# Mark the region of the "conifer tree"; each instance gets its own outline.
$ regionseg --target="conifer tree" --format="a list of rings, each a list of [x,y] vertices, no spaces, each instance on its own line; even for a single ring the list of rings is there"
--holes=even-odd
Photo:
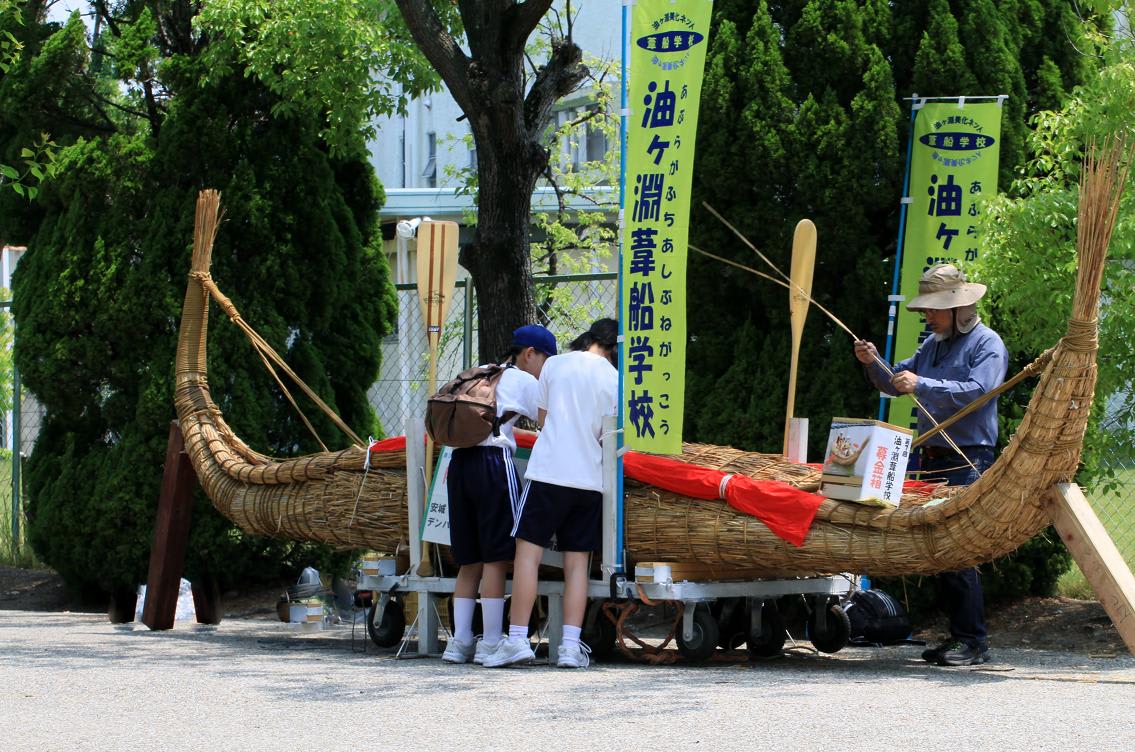
[[[189,4],[156,4],[161,25],[148,21],[149,3],[122,5],[114,12],[117,75],[137,81],[124,67],[133,48],[137,66],[161,61],[160,93],[150,110],[143,89],[128,90],[105,133],[89,135],[62,149],[62,174],[40,194],[43,217],[16,274],[14,311],[19,331],[15,356],[25,383],[46,408],[42,429],[26,467],[29,534],[37,553],[75,588],[95,594],[132,587],[145,578],[168,429],[173,412],[173,363],[180,309],[187,279],[196,193],[203,187],[220,188],[226,213],[214,253],[213,276],[248,321],[359,434],[380,433],[365,393],[378,371],[381,339],[394,317],[395,303],[376,223],[383,196],[369,165],[358,152],[330,158],[317,118],[276,106],[282,101],[259,84],[199,56],[208,41],[192,32]],[[210,382],[228,422],[257,450],[284,456],[317,448],[239,331],[214,310],[210,332]],[[272,577],[327,556],[321,547],[241,535],[197,494],[187,577],[209,573],[225,585],[248,576]],[[99,86],[82,36],[66,40],[82,65],[74,74]],[[300,396],[300,402],[328,445],[342,446],[346,440]]]

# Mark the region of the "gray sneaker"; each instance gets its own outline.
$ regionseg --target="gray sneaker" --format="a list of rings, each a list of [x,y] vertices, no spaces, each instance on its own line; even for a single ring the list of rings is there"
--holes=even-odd
[[[501,667],[531,663],[536,658],[529,641],[526,637],[509,637],[498,643],[497,649],[483,660],[483,666],[489,668]]]
[[[487,644],[484,639],[478,639],[475,654],[473,660],[474,664],[483,665],[486,658],[494,653],[499,647],[504,638],[503,634],[500,639],[491,645]]]
[[[454,638],[449,641],[445,650],[442,656],[442,660],[449,663],[458,664],[464,664],[474,659],[478,644],[476,640],[471,640],[465,643]]]
[[[584,642],[578,642],[570,647],[560,646],[558,653],[557,667],[562,668],[586,668],[589,664],[589,657],[591,650]]]

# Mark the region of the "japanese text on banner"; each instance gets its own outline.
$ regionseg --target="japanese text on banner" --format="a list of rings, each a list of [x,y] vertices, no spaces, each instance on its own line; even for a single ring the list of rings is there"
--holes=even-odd
[[[935,264],[950,263],[962,267],[978,258],[977,227],[984,195],[996,196],[1000,140],[1001,106],[998,101],[965,102],[960,108],[956,101],[925,103],[915,114],[910,171],[910,202],[907,215],[899,293],[908,301],[918,293],[918,281],[924,271]],[[898,312],[894,352],[895,362],[911,357],[929,333],[917,312],[907,311],[901,303]],[[917,422],[917,408],[908,396],[889,400],[888,423],[915,429]],[[948,417],[935,415],[936,421]]]
[[[686,262],[691,184],[698,110],[712,3],[708,0],[639,0],[634,4],[628,52],[629,65],[625,203],[621,277],[624,344],[622,362],[625,443],[638,451],[673,454],[681,452],[686,342]]]

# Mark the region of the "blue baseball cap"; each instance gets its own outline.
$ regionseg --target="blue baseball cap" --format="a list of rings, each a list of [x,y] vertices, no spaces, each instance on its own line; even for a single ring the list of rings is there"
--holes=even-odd
[[[513,344],[522,347],[531,347],[552,357],[557,354],[556,340],[553,334],[543,326],[532,324],[517,328],[513,333]]]

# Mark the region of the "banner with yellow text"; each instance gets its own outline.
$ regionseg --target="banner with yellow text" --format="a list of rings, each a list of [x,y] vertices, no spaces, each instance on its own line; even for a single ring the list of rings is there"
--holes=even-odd
[[[626,120],[624,222],[620,276],[622,309],[620,313],[624,340],[621,361],[624,443],[639,451],[669,454],[681,453],[684,401],[686,338],[686,265],[691,183],[701,86],[712,5],[712,0],[637,0],[634,4],[626,57],[629,111]]]
[[[899,290],[902,300],[899,304],[893,358],[896,363],[912,356],[929,332],[918,313],[905,310],[905,303],[918,294],[918,281],[924,271],[934,264],[951,263],[963,268],[978,258],[977,225],[982,209],[980,201],[983,195],[996,196],[997,188],[1002,100],[997,98],[967,101],[963,98],[960,106],[958,100],[928,102],[916,99],[913,126],[909,189]],[[909,396],[889,400],[888,423],[914,429],[917,422],[917,409]]]

